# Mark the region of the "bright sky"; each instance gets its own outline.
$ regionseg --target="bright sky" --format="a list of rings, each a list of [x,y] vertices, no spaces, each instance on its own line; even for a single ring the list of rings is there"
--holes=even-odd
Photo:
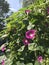
[[[8,2],[10,5],[10,9],[13,11],[18,11],[21,7],[21,3],[20,5],[19,0],[7,0],[5,1],[9,1]]]

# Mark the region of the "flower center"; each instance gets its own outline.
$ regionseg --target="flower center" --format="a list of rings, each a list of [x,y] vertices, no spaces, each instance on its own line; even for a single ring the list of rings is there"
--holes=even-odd
[[[27,16],[28,14],[30,12],[27,12]]]
[[[27,43],[27,40],[24,41]]]
[[[32,37],[32,34],[29,35]]]

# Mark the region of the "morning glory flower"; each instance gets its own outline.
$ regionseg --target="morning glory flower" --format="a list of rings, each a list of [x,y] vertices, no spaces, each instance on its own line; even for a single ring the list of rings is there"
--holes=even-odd
[[[25,38],[24,40],[23,38],[23,41],[24,45],[28,45],[29,44],[29,40]]]
[[[3,53],[6,49],[6,46],[4,45],[3,46],[2,44],[1,49]]]
[[[28,15],[30,12],[30,10],[25,10],[25,13]]]
[[[5,65],[5,60],[2,60],[1,65]]]
[[[40,61],[40,64],[43,60],[43,57],[41,56],[40,55],[37,59],[39,63]]]
[[[35,37],[36,30],[30,30],[25,33],[27,34],[25,34],[27,39],[34,39]]]
[[[47,9],[47,13],[49,14],[49,6]]]

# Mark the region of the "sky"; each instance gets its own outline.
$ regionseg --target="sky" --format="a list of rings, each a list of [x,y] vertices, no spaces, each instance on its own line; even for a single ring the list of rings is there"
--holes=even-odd
[[[15,12],[19,10],[21,8],[21,4],[20,4],[19,0],[6,0],[9,4],[10,5],[10,9]]]

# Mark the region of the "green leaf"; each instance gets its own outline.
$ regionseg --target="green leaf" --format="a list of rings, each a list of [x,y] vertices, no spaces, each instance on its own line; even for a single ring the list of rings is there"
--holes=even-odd
[[[46,51],[49,55],[49,47],[48,50]]]
[[[20,50],[19,48],[18,50],[19,52],[23,51],[25,46],[21,46]]]
[[[15,63],[18,65],[26,65],[22,62],[19,61]]]
[[[40,63],[37,61],[35,61],[35,65],[45,65],[45,63]]]
[[[33,46],[37,43],[31,43],[28,45],[28,49],[32,51],[34,51],[36,48]]]
[[[32,63],[28,63],[25,65],[34,65]]]
[[[43,53],[44,51],[44,50],[43,46],[38,46],[37,49],[38,50],[42,51]]]
[[[37,61],[35,61],[35,65],[39,65],[41,64]]]

